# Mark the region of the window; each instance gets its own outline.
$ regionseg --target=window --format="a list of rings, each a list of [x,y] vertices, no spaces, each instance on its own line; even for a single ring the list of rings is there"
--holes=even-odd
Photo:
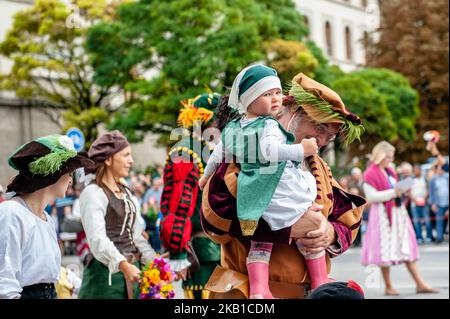
[[[351,32],[349,26],[346,26],[345,29],[345,37],[346,53],[346,57],[348,60],[352,60],[352,41]]]
[[[363,36],[363,45],[366,46],[369,44],[369,35],[367,31],[364,31]]]
[[[366,58],[367,61],[367,53],[369,52],[367,52],[370,39],[369,37],[369,33],[366,31],[364,31],[363,36],[362,42],[363,42],[364,51]]]
[[[308,31],[307,38],[311,37],[310,36],[310,27],[309,18],[305,15],[303,16],[304,20],[304,25],[307,27]]]
[[[326,47],[326,51],[328,55],[329,56],[333,56],[333,49],[332,36],[332,32],[331,25],[329,21],[326,21],[325,26],[325,33]]]

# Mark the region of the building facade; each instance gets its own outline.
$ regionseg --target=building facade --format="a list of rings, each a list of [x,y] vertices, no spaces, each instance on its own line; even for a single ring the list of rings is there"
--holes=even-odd
[[[343,71],[347,72],[352,71],[365,64],[365,52],[362,40],[378,27],[380,14],[379,12],[378,1],[372,0],[294,0],[297,8],[305,17],[305,22],[309,29],[309,39],[316,43],[320,47],[331,63],[340,66]]]

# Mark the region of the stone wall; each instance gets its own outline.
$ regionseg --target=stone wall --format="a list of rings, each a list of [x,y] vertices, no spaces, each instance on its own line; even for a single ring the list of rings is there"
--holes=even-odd
[[[55,124],[49,120],[47,116],[35,109],[19,106],[17,100],[7,100],[0,97],[0,185],[6,186],[10,177],[15,176],[15,171],[9,167],[7,161],[10,154],[21,145],[38,137],[56,133],[61,133],[61,129]],[[134,167],[137,169],[143,169],[149,165],[159,164],[163,165],[166,154],[166,147],[156,147],[157,136],[153,134],[148,134],[145,138],[143,142],[132,145],[132,151],[135,162]]]

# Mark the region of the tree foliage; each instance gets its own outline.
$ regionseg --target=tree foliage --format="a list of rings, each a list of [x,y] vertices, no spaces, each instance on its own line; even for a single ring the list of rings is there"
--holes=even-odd
[[[288,83],[297,73],[302,72],[310,77],[314,77],[314,72],[317,68],[319,64],[318,60],[313,55],[305,44],[297,41],[290,41],[279,39],[278,39],[265,43],[264,47],[267,53],[267,59],[268,65],[276,69],[280,78],[282,83]]]
[[[37,0],[33,6],[17,13],[14,17],[13,25],[0,45],[0,53],[13,61],[13,65],[9,74],[0,75],[0,88],[15,92],[16,96],[23,99],[49,116],[49,118],[64,130],[72,126],[78,127],[84,131],[88,145],[97,135],[97,125],[102,122],[106,122],[114,110],[110,102],[114,92],[110,85],[95,85],[92,79],[93,71],[90,65],[89,58],[84,49],[84,41],[87,27],[100,20],[109,20],[113,18],[115,3],[107,4],[107,0],[74,0],[73,4],[77,11],[71,11],[63,2],[56,0]]]
[[[403,76],[395,72],[385,69],[366,68],[361,70],[354,71],[339,78],[334,81],[333,87],[343,100],[349,110],[354,113],[360,116],[363,121],[366,131],[360,144],[354,144],[351,149],[352,155],[360,155],[368,153],[375,144],[381,140],[387,140],[393,143],[397,143],[401,141],[406,144],[412,142],[416,137],[414,125],[419,115],[418,100],[418,95],[416,91],[412,89],[407,79]]]
[[[368,62],[369,66],[388,68],[404,75],[410,82],[413,88],[419,92],[421,114],[416,124],[416,128],[418,137],[414,143],[406,143],[395,144],[401,149],[402,155],[405,159],[416,161],[422,161],[428,157],[429,153],[425,151],[425,143],[421,137],[426,130],[435,129],[439,130],[442,136],[442,141],[440,148],[448,153],[448,143],[449,63],[449,35],[448,22],[449,2],[445,0],[428,1],[424,0],[397,0],[395,1],[381,1],[381,26],[377,31],[379,40],[368,43]]]
[[[321,49],[312,41],[308,40],[305,43],[311,53],[318,62],[318,64],[314,71],[313,77],[317,81],[329,87],[332,87],[334,81],[339,78],[345,74],[337,65],[331,65],[328,60],[324,55]]]
[[[131,93],[127,96],[126,109],[114,118],[113,126],[124,131],[131,140],[140,140],[146,131],[166,133],[175,126],[181,100],[204,92],[206,87],[224,94],[236,75],[242,68],[253,62],[266,61],[265,43],[278,39],[299,41],[306,33],[302,17],[295,9],[293,2],[289,0],[262,1],[248,0],[189,0],[169,1],[141,0],[119,7],[117,20],[96,25],[90,30],[87,45],[93,57],[93,65],[95,69],[95,80],[101,85],[122,85]]]

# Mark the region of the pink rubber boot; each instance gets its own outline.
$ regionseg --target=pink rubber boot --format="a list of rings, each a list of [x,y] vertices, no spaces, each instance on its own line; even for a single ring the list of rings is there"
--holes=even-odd
[[[325,253],[321,256],[313,259],[305,259],[307,269],[311,279],[311,289],[315,289],[321,285],[330,282],[334,282],[335,280],[328,277],[326,261]]]
[[[269,284],[269,262],[273,243],[268,243],[256,242],[252,241],[250,250],[249,254],[247,258],[247,268],[250,288],[249,299],[274,299],[270,291]]]

